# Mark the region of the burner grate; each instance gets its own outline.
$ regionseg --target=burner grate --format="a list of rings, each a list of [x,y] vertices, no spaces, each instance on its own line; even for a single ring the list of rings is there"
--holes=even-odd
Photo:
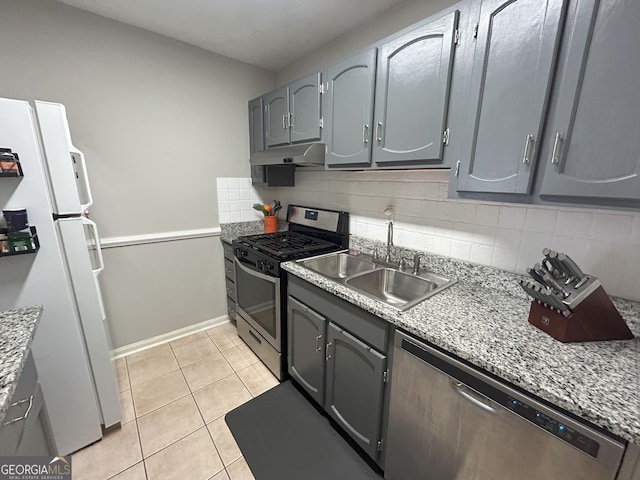
[[[281,232],[273,234],[266,234],[241,237],[244,242],[257,249],[271,254],[278,257],[290,257],[305,253],[323,250],[336,247],[334,243],[302,234],[293,232]]]

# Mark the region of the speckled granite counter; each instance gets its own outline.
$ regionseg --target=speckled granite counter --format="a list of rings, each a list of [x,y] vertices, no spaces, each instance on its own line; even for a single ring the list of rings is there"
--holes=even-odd
[[[42,313],[42,306],[35,306],[0,312],[0,423],[4,418],[19,379],[30,349],[34,335]]]
[[[517,285],[518,276],[487,267],[465,263],[429,254],[425,260],[427,269],[459,279],[458,283],[405,312],[399,312],[383,304],[292,262],[282,264],[285,270],[426,340],[506,380],[635,444],[640,444],[640,304],[618,299],[613,300],[635,336],[635,340],[563,344],[527,323],[530,301]],[[366,241],[352,237],[352,245],[365,251],[371,251]]]
[[[264,233],[264,225],[263,221],[257,220],[258,221],[220,224],[221,232],[220,239],[226,243],[230,243],[240,236],[258,234]],[[278,221],[278,231],[286,231],[288,228],[288,223],[280,218]]]

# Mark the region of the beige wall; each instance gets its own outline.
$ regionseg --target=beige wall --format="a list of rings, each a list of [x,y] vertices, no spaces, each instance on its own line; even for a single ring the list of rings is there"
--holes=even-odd
[[[100,226],[102,237],[115,237],[217,227],[216,177],[248,177],[247,100],[275,87],[273,73],[208,52],[177,41],[48,0],[0,0],[2,77],[0,96],[29,100],[37,99],[61,102],[67,107],[73,141],[85,153],[95,201],[91,214]],[[222,254],[208,242],[186,239],[157,246],[118,247],[105,253],[106,266],[102,285],[116,347],[225,314]],[[196,284],[196,293],[175,291],[176,281]],[[144,280],[143,271],[154,275],[153,281]],[[194,260],[202,248],[198,269]]]
[[[372,20],[350,31],[344,35],[312,52],[278,72],[277,85],[283,85],[348,57],[359,50],[401,30],[406,27],[423,19],[455,3],[455,0],[406,0],[373,18]]]

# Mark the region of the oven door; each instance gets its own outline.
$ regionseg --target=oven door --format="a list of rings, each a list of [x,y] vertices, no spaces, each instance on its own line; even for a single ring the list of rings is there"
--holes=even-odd
[[[279,353],[281,349],[281,329],[280,278],[268,275],[258,271],[255,265],[241,261],[236,256],[235,260],[236,268],[236,282],[237,312],[271,344]]]

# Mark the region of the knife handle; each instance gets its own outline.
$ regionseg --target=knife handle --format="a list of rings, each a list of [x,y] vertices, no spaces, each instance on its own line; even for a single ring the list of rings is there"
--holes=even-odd
[[[563,253],[558,253],[558,259],[569,272],[579,280],[586,276],[585,275],[575,262],[567,255]]]
[[[539,263],[534,266],[534,270],[541,276],[544,281],[544,284],[559,292],[561,292],[564,297],[567,297],[568,295],[564,290],[563,286],[560,285],[547,270],[543,268]]]
[[[526,271],[527,274],[536,281],[540,283],[544,283],[542,277],[536,273],[533,269],[529,268],[527,268]]]

